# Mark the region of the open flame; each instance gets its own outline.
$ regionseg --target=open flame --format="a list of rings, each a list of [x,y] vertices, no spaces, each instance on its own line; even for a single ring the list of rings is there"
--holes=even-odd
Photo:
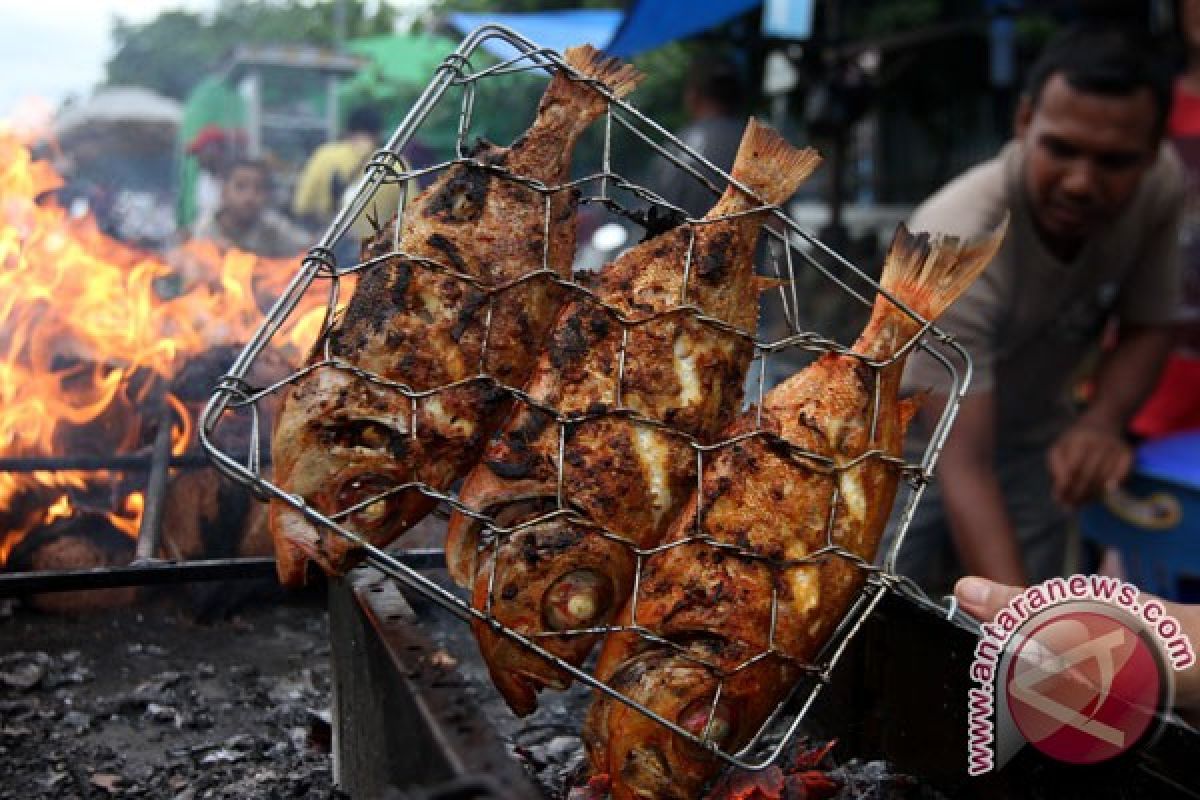
[[[218,346],[243,344],[262,322],[264,305],[278,294],[294,272],[295,261],[266,259],[233,250],[222,255],[211,242],[190,242],[168,261],[124,245],[102,234],[91,218],[73,219],[46,194],[63,184],[48,162],[34,160],[28,147],[13,131],[0,127],[0,457],[71,455],[78,444],[99,456],[130,452],[142,445],[144,415],[156,411],[151,401],[155,387],[163,387],[190,358]],[[0,472],[0,512],[9,511],[19,493],[37,491],[53,502],[15,523],[9,512],[0,531],[0,565],[27,531],[72,514],[70,493],[113,478],[100,473],[48,471],[27,473]],[[292,365],[298,362],[313,339],[325,312],[320,297],[310,297],[272,342]],[[144,500],[140,492],[116,500],[108,519],[129,536],[136,537]],[[183,403],[167,395],[177,420],[172,432],[172,451],[179,455],[189,446],[194,423]],[[166,287],[182,285],[171,298]]]

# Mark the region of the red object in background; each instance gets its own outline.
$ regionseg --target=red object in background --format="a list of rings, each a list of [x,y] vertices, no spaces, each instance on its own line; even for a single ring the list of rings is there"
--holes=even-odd
[[[1151,439],[1182,431],[1200,428],[1200,289],[1200,167],[1200,96],[1188,90],[1181,80],[1176,82],[1167,126],[1168,134],[1187,172],[1189,197],[1185,209],[1180,241],[1183,272],[1183,311],[1189,322],[1179,331],[1180,341],[1169,356],[1155,389],[1131,421],[1130,430],[1137,435]]]
[[[1200,429],[1200,359],[1175,353],[1169,356],[1155,391],[1140,409],[1130,424],[1131,431],[1137,435],[1149,439],[1159,438],[1171,433],[1187,430]]]
[[[209,124],[202,127],[187,146],[187,153],[191,155],[197,155],[207,147],[214,145],[241,146],[244,142],[245,132],[239,129],[226,129],[214,124]]]
[[[1188,91],[1181,82],[1176,82],[1167,126],[1170,136],[1193,136],[1200,135],[1200,97]]]

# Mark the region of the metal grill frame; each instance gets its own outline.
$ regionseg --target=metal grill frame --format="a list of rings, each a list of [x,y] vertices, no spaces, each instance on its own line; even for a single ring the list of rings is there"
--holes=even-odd
[[[339,278],[394,256],[396,252],[339,271],[332,250],[382,187],[464,163],[486,167],[466,156],[464,143],[471,118],[474,82],[492,75],[532,70],[563,71],[582,81],[554,51],[544,49],[508,29],[490,24],[471,33],[444,62],[384,147],[369,162],[348,203],[341,210],[213,393],[197,425],[200,441],[218,469],[262,499],[286,502],[315,525],[347,538],[363,549],[368,564],[466,621],[474,619],[545,658],[581,682],[636,709],[732,765],[753,771],[768,767],[784,752],[851,639],[888,590],[899,591],[946,613],[903,576],[895,575],[895,561],[905,534],[970,381],[972,362],[959,344],[881,288],[875,280],[801,228],[777,206],[768,210],[783,232],[762,228],[776,246],[782,245],[787,279],[795,276],[795,256],[869,309],[871,302],[846,281],[850,279],[871,287],[922,326],[919,332],[887,362],[875,362],[823,336],[799,330],[794,316],[799,306],[795,281],[785,282],[779,289],[792,336],[765,344],[686,303],[687,274],[691,260],[690,246],[680,306],[667,312],[690,311],[699,322],[751,339],[763,364],[758,377],[758,411],[760,424],[767,356],[791,348],[820,353],[830,352],[857,358],[874,372],[878,388],[878,370],[919,347],[943,365],[950,377],[949,399],[918,466],[873,449],[842,465],[784,442],[794,457],[835,472],[875,457],[901,467],[911,487],[892,546],[880,568],[831,543],[806,556],[804,563],[829,554],[850,559],[868,575],[864,587],[807,673],[815,680],[790,721],[783,716],[792,696],[782,701],[751,740],[734,754],[724,751],[707,738],[720,693],[716,693],[704,735],[699,737],[620,693],[587,672],[550,653],[531,637],[505,627],[414,569],[400,556],[369,544],[338,520],[391,494],[415,489],[487,524],[492,520],[463,506],[456,498],[417,483],[403,484],[328,517],[262,477],[257,401],[323,366],[333,366],[404,392],[415,403],[415,399],[479,379],[493,380],[486,373],[420,393],[343,363],[322,362],[304,367],[273,386],[257,389],[244,380],[251,367],[318,277],[331,279],[329,306],[321,333],[323,340],[335,322]],[[721,188],[676,153],[695,161],[710,175],[754,194],[653,121],[594,82],[590,83],[608,99],[602,171],[557,187],[547,187],[494,168],[506,179],[519,181],[542,192],[549,210],[549,193],[599,180],[601,196],[588,199],[608,205],[608,188],[615,185],[659,206],[674,207],[644,188],[628,182],[611,169],[611,134],[614,121],[646,145],[719,195]],[[404,171],[398,154],[441,100],[450,85],[464,85],[455,160],[417,171]],[[212,438],[226,411],[248,410],[252,416],[250,446],[244,461],[221,450]],[[508,42],[520,55],[475,73],[468,59],[490,38]],[[508,534],[571,512],[562,508],[562,437],[560,433],[559,509],[509,529],[489,524],[497,534]],[[752,436],[772,435],[759,430],[711,446],[692,441],[698,460],[698,487],[703,478],[703,453]],[[544,265],[511,285],[545,276],[600,303],[590,291],[558,277]],[[641,557],[697,540],[724,547],[711,540],[690,538],[641,551],[632,597],[636,600]],[[440,264],[428,265],[478,286],[479,280]],[[840,275],[796,245],[807,246],[833,262]],[[767,730],[783,731],[775,747],[760,746]],[[609,632],[620,626],[567,631],[555,635]],[[522,391],[503,387],[524,402],[542,408]],[[642,417],[638,422],[669,430],[669,426]],[[396,223],[393,249],[398,250],[400,223]],[[640,635],[655,639],[647,630],[633,626]],[[739,669],[774,651],[769,648]],[[771,643],[776,609],[773,597]],[[872,413],[878,415],[878,393]]]

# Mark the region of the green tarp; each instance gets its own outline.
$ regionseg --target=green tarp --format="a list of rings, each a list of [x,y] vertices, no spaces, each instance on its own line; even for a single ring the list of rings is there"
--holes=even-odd
[[[190,226],[195,220],[196,212],[194,188],[199,169],[196,159],[186,153],[187,147],[199,131],[207,125],[216,125],[227,130],[242,129],[245,124],[245,105],[237,91],[212,75],[201,80],[189,95],[184,107],[178,135],[180,160],[180,169],[176,213],[177,223],[181,226]]]

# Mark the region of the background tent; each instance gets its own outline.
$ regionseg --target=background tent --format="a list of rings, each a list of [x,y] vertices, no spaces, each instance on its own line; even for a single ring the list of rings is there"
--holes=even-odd
[[[537,44],[561,52],[568,47],[583,43],[589,43],[600,49],[606,49],[624,16],[622,11],[614,9],[579,9],[573,10],[522,13],[456,12],[448,14],[449,24],[463,34],[488,24],[503,25]],[[501,40],[489,40],[482,46],[498,58],[505,59],[514,56],[517,52]]]
[[[631,5],[605,50],[615,56],[628,57],[656,48],[669,42],[687,38],[714,28],[762,5],[762,0],[710,0],[701,4],[688,0],[655,0],[651,2],[641,0]]]

